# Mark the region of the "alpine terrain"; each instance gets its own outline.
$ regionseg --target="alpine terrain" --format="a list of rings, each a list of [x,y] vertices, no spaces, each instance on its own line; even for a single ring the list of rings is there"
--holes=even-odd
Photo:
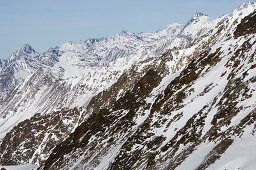
[[[167,169],[230,169],[255,169],[256,165],[256,54],[256,2],[246,2],[231,12],[213,20],[198,11],[185,25],[177,24],[171,24],[164,29],[149,33],[131,33],[125,30],[109,38],[100,38],[77,42],[69,42],[42,53],[37,52],[28,44],[14,53],[6,60],[0,60],[0,166],[7,167],[16,165],[42,169]]]

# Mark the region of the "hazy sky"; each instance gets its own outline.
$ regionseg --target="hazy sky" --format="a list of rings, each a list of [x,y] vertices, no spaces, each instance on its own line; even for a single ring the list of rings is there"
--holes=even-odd
[[[184,24],[190,19],[195,12],[201,12],[206,14],[213,18],[218,17],[226,13],[230,12],[241,4],[244,0],[0,0],[0,58],[7,58],[14,52],[22,47],[26,43],[30,44],[36,51],[43,52],[49,48],[62,44],[67,41],[74,41],[85,40],[89,38],[106,37],[117,33],[124,29],[133,32],[147,32],[161,29],[174,22]]]

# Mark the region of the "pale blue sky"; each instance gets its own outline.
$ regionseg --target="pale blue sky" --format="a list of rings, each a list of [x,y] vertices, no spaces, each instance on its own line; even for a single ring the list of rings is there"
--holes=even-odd
[[[89,38],[106,37],[117,33],[124,29],[134,33],[153,31],[161,29],[174,22],[184,24],[190,19],[195,12],[201,12],[206,14],[213,18],[215,18],[231,11],[245,1],[243,0],[158,0],[0,0],[0,58],[6,58],[27,43],[31,45],[36,51],[42,52],[48,49],[62,44],[67,41],[74,41],[85,40]]]

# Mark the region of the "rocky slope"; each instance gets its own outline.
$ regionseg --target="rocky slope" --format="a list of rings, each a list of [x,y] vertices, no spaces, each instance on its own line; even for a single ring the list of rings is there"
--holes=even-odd
[[[1,151],[4,151],[1,157],[0,162],[5,165],[11,165],[24,164],[29,162],[34,163],[40,164],[49,156],[50,152],[55,145],[64,140],[67,135],[70,134],[75,127],[74,125],[78,122],[80,116],[80,112],[76,107],[75,109],[65,110],[64,109],[60,111],[51,113],[50,115],[40,115],[40,113],[36,114],[30,119],[28,119],[20,123],[11,130],[5,137],[4,141],[1,145]],[[8,151],[12,150],[12,152]]]
[[[198,12],[185,26],[175,24],[154,33],[143,33],[136,35],[124,31],[117,35],[108,39],[91,40],[78,43],[67,43],[62,46],[51,50],[56,54],[53,62],[37,69],[34,74],[28,77],[3,99],[3,104],[1,134],[3,138],[0,152],[2,156],[0,164],[38,163],[45,169],[73,168],[100,169],[167,169],[185,169],[189,167],[201,169],[217,167],[222,168],[231,168],[238,165],[232,163],[229,155],[235,155],[234,160],[241,161],[240,168],[247,162],[250,166],[251,160],[242,158],[251,156],[255,158],[254,151],[248,147],[254,147],[255,87],[255,12],[255,3],[245,3],[231,13],[214,20]],[[117,45],[118,41],[122,42],[132,48],[134,42],[124,41],[123,36],[128,36],[151,44],[150,48],[135,43],[138,51],[128,54],[119,48],[113,51],[107,57],[103,54],[93,53],[96,49],[106,54],[106,48],[101,49],[103,43]],[[64,119],[71,119],[67,125],[65,121],[51,121],[51,119],[62,112],[50,112],[55,109],[75,106],[87,106],[75,111],[74,119],[68,117]],[[57,131],[52,130],[54,126],[63,127],[63,132],[59,137]],[[168,34],[168,29],[172,29],[180,29],[174,37]],[[20,129],[26,129],[28,124],[33,126],[31,135]],[[239,146],[245,142],[247,146],[245,152],[241,152]],[[49,128],[43,128],[39,125],[50,122]],[[17,133],[21,139],[34,142],[24,142],[16,138]],[[43,61],[43,56],[39,54],[39,61]],[[71,111],[63,111],[63,117]],[[157,46],[151,43],[158,39]],[[69,70],[73,71],[74,75],[70,74]],[[34,114],[41,111],[41,115]],[[171,39],[166,41],[165,36]],[[101,91],[97,96],[91,97]],[[10,145],[15,138],[15,143]],[[90,47],[91,51],[85,51]],[[59,143],[53,151],[54,146]],[[81,125],[73,131],[83,121]]]
[[[167,169],[216,169],[252,169],[255,165],[255,135],[256,121],[255,117],[256,97],[256,62],[255,58],[256,36],[254,26],[255,12],[242,20],[234,30],[227,36],[210,48],[208,52],[201,55],[180,72],[164,77],[158,69],[149,69],[132,88],[124,93],[124,95],[108,106],[92,113],[90,117],[85,121],[63,142],[56,146],[48,159],[41,169],[54,169],[58,168],[69,169]]]

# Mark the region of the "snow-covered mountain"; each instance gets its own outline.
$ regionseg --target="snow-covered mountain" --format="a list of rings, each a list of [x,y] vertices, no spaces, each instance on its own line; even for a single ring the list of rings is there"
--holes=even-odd
[[[27,45],[23,45],[25,46],[19,50],[15,53],[13,53],[11,57],[7,60],[1,60],[0,63],[0,91],[0,97],[1,97],[5,94],[12,89],[14,89],[16,85],[22,81],[28,76],[35,72],[35,71],[38,67],[38,57],[37,59],[38,54],[33,50],[31,46]]]
[[[207,51],[196,58],[182,70],[174,74],[166,75],[162,74],[162,70],[151,68],[127,91],[117,98],[111,97],[112,103],[100,110],[95,109],[89,118],[82,123],[69,137],[55,148],[46,162],[40,169],[54,169],[58,168],[65,169],[201,169],[254,169],[256,165],[254,160],[256,156],[255,143],[256,109],[256,62],[255,58],[256,50],[256,11],[241,20],[219,41],[212,46]],[[98,107],[97,100],[92,99],[89,105]],[[109,101],[101,97],[105,92],[99,94],[98,99]],[[163,62],[161,56],[158,61]],[[165,65],[170,65],[169,60]]]
[[[190,166],[195,169],[202,169],[214,167],[225,168],[233,168],[232,160],[229,159],[229,155],[235,154],[234,159],[242,163],[233,167],[243,167],[246,160],[249,164],[251,159],[243,159],[237,153],[241,151],[239,147],[243,142],[249,145],[241,153],[244,158],[251,148],[255,146],[251,141],[255,141],[254,133],[255,101],[255,16],[256,2],[249,2],[243,4],[232,12],[213,20],[201,13],[196,13],[186,25],[173,24],[162,30],[150,33],[143,33],[135,34],[124,31],[109,38],[91,39],[84,42],[69,42],[40,54],[36,52],[28,45],[13,55],[10,59],[1,61],[1,75],[9,75],[13,87],[3,85],[2,100],[0,104],[0,134],[2,139],[0,164],[12,164],[37,163],[46,169],[72,168],[77,169],[85,168],[112,169],[134,168],[141,169],[186,169]],[[60,126],[61,136],[53,129]],[[255,157],[253,149],[249,156]],[[30,135],[25,131],[30,127]],[[69,109],[77,106],[82,108]],[[61,108],[62,111],[52,112]],[[57,117],[55,122],[50,119]],[[71,112],[74,118],[68,116]]]
[[[108,38],[90,39],[86,41],[74,42],[68,42],[56,48],[52,48],[41,54],[34,51],[31,46],[26,45],[11,56],[8,60],[4,60],[1,69],[0,79],[2,99],[0,99],[0,139],[14,126],[23,120],[28,119],[36,113],[46,114],[62,108],[72,108],[78,106],[80,107],[87,104],[92,97],[101,91],[111,86],[119,77],[123,73],[133,65],[143,60],[161,55],[168,49],[173,48],[183,48],[194,42],[202,35],[207,32],[208,24],[211,20],[209,17],[196,13],[186,25],[172,24],[165,29],[150,33],[142,33],[136,34],[122,31],[118,34]]]

